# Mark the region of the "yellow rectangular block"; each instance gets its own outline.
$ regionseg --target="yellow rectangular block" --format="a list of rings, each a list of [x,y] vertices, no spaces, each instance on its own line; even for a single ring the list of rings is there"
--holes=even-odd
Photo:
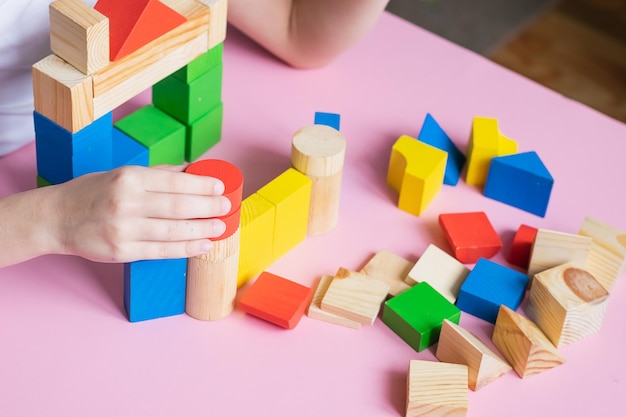
[[[278,259],[306,238],[307,232],[312,183],[310,178],[294,169],[291,167],[256,192],[275,205],[275,223],[273,243],[273,260]]]
[[[241,206],[240,241],[240,254],[238,272],[238,287],[242,286],[265,270],[273,261],[273,246],[271,243],[273,240],[275,216],[276,209],[274,204],[261,196],[255,193],[243,200]]]

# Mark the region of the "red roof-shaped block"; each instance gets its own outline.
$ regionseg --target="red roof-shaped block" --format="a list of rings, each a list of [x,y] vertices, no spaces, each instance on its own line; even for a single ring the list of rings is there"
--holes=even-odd
[[[185,22],[186,18],[166,5],[157,0],[99,0],[93,8],[109,18],[110,42],[110,60],[114,61],[120,59],[161,36]]]

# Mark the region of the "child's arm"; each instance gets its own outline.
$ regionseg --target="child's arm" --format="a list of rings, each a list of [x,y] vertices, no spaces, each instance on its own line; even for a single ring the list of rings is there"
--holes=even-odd
[[[229,0],[228,9],[228,18],[230,23],[278,57],[294,67],[320,67],[325,65],[354,44],[368,32],[387,5],[388,0]]]
[[[213,178],[192,175],[163,168],[125,167],[108,172],[85,175],[63,184],[23,192],[0,199],[0,267],[20,262],[45,254],[70,254],[101,262],[123,262],[144,259],[189,257],[199,255],[210,250],[210,238],[219,236],[225,228],[222,221],[208,218],[225,214],[231,209],[227,197],[219,196],[223,191],[223,183]]]

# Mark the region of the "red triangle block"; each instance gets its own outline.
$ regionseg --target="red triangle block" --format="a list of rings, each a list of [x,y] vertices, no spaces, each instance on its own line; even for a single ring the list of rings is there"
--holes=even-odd
[[[110,0],[99,0],[93,8],[109,18],[110,42],[110,61],[116,61],[126,56],[185,22],[186,18],[166,5],[157,0],[132,0],[128,1]]]

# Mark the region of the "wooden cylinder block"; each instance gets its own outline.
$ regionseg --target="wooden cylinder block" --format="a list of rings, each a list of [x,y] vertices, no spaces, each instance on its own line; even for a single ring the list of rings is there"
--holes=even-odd
[[[312,180],[311,198],[307,234],[311,236],[327,233],[335,227],[337,223],[342,174],[345,155],[346,143],[344,136],[337,130],[325,125],[311,125],[298,130],[292,138],[291,163],[294,168],[308,177]]]

